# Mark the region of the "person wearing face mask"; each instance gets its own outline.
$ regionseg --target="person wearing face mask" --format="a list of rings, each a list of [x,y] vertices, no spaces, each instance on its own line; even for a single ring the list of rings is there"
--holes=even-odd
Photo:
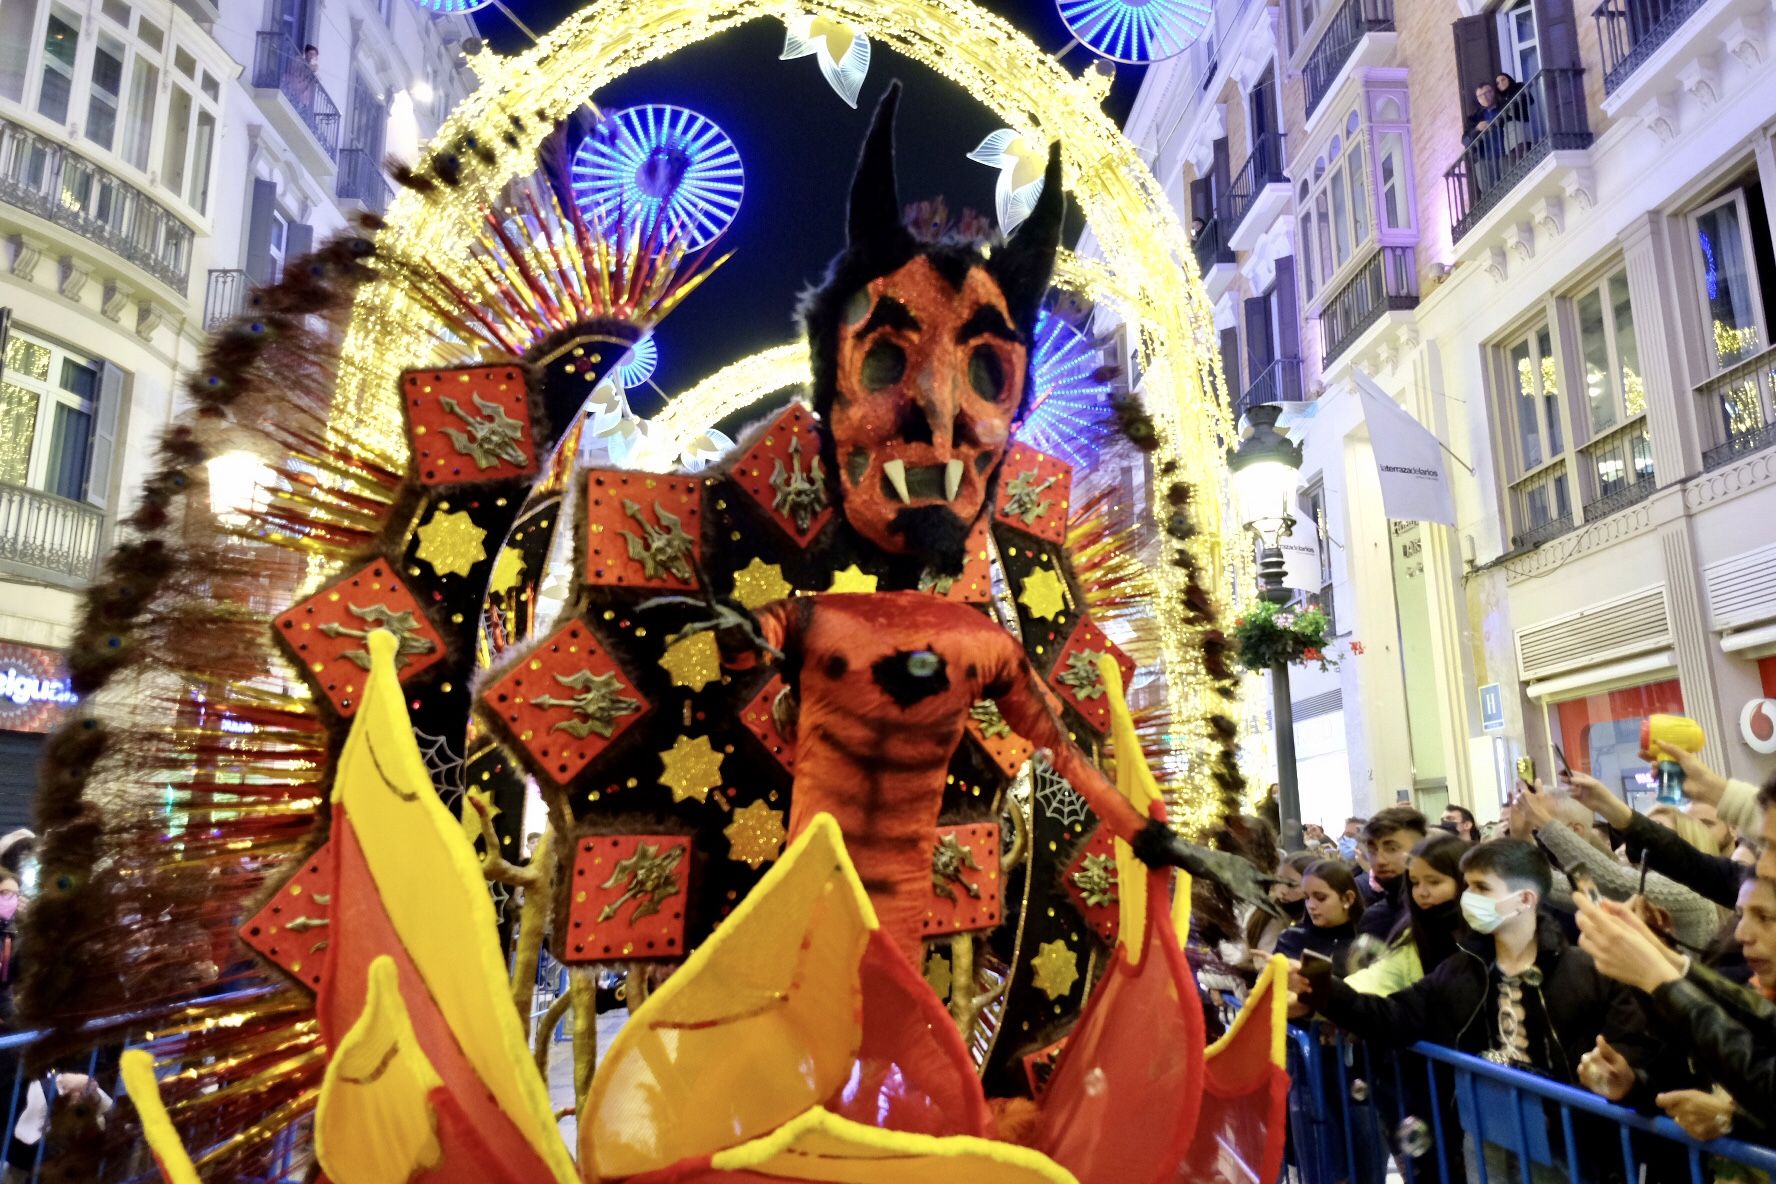
[[[1463,856],[1461,910],[1472,937],[1457,942],[1456,949],[1420,981],[1389,996],[1364,995],[1331,975],[1293,975],[1292,984],[1313,1009],[1367,1041],[1398,1046],[1422,1040],[1541,1074],[1622,1103],[1651,1102],[1650,1076],[1672,1083],[1684,1077],[1675,1065],[1652,1071],[1659,1047],[1648,1036],[1645,1012],[1633,993],[1599,974],[1589,955],[1568,944],[1559,926],[1537,911],[1553,879],[1549,862],[1531,842],[1500,838],[1473,847]],[[1581,1072],[1581,1061],[1603,1038],[1620,1056],[1606,1071]],[[1515,1169],[1502,1162],[1506,1153],[1489,1145],[1484,1150],[1489,1179],[1516,1179]],[[1535,1179],[1566,1180],[1563,1171]],[[1470,1156],[1470,1174],[1477,1171],[1479,1158]]]
[[[1306,901],[1303,881],[1306,871],[1323,857],[1314,851],[1298,851],[1286,856],[1275,872],[1276,880],[1270,887],[1271,898],[1280,906],[1284,916],[1280,918],[1260,910],[1254,910],[1247,923],[1246,942],[1253,966],[1261,970],[1270,954],[1276,950],[1280,937],[1290,925],[1301,922],[1305,916]]]
[[[1368,994],[1388,995],[1414,984],[1456,950],[1456,942],[1467,934],[1460,907],[1462,880],[1460,861],[1470,845],[1458,836],[1440,832],[1423,840],[1412,849],[1408,866],[1408,914],[1396,923],[1385,953],[1375,963],[1349,975],[1346,981],[1353,990]]]
[[[1406,921],[1407,866],[1411,851],[1428,833],[1426,821],[1422,813],[1408,806],[1395,806],[1378,812],[1363,827],[1363,843],[1369,862],[1369,873],[1358,882],[1364,898],[1365,911],[1359,925],[1359,934],[1385,943],[1398,925]]]
[[[17,916],[21,898],[20,878],[13,872],[0,869],[0,1031],[10,1031],[15,1027],[14,1016],[13,985],[18,975],[17,950]]]

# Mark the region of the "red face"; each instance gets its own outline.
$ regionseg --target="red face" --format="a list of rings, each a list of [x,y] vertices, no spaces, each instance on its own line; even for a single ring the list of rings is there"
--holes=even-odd
[[[928,259],[919,256],[889,275],[873,280],[849,303],[839,337],[837,395],[829,412],[844,496],[843,509],[854,530],[888,552],[903,553],[917,546],[905,528],[921,511],[953,514],[965,527],[981,514],[989,480],[1005,454],[1013,418],[1023,398],[1027,359],[998,284],[983,268],[971,268],[957,292]]]

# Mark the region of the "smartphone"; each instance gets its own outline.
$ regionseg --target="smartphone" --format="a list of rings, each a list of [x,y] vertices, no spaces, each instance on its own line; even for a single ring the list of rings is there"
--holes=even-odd
[[[1591,876],[1582,869],[1576,873],[1569,870],[1562,869],[1575,896],[1583,895],[1587,897],[1594,903],[1600,902],[1601,897]]]
[[[1300,972],[1314,987],[1317,992],[1324,980],[1331,978],[1334,972],[1333,962],[1330,957],[1316,951],[1307,950],[1303,952],[1300,962]]]
[[[1516,771],[1520,780],[1527,786],[1534,786],[1536,779],[1536,769],[1534,759],[1530,756],[1526,755],[1519,758],[1516,763]]]
[[[1558,743],[1554,743],[1552,747],[1557,763],[1558,774],[1563,778],[1568,778],[1571,774],[1571,769]]]

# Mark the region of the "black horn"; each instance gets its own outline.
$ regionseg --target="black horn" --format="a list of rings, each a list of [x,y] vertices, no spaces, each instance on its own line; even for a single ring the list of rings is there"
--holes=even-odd
[[[848,250],[855,255],[878,258],[907,254],[913,246],[911,235],[904,226],[896,185],[893,139],[895,116],[901,89],[900,82],[890,83],[874,114],[851,185],[848,218]]]
[[[1062,184],[1060,145],[1051,143],[1041,192],[1034,209],[1003,248],[991,257],[988,266],[999,282],[1014,320],[1027,333],[1033,329],[1036,312],[1048,289],[1062,232],[1066,199]]]

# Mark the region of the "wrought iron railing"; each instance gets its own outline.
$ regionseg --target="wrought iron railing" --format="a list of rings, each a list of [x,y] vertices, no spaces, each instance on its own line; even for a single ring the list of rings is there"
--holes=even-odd
[[[1195,233],[1194,246],[1200,273],[1205,277],[1215,264],[1232,264],[1236,262],[1234,254],[1227,244],[1223,219],[1217,214],[1208,218]]]
[[[1580,451],[1592,475],[1596,496],[1585,504],[1582,518],[1588,523],[1606,517],[1650,496],[1657,488],[1650,437],[1646,419],[1642,416],[1587,444]]]
[[[1273,131],[1261,135],[1254,144],[1251,154],[1235,175],[1230,187],[1227,214],[1229,235],[1237,231],[1255,204],[1259,191],[1269,184],[1289,184],[1285,169],[1283,135]]]
[[[261,31],[258,35],[253,84],[257,88],[278,90],[303,121],[329,158],[337,160],[340,122],[340,111],[320,84],[317,76],[294,41],[283,31]]]
[[[1723,442],[1703,453],[1704,469],[1714,469],[1776,442],[1776,346],[1740,362],[1705,381],[1697,389],[1697,394],[1713,406],[1723,430]]]
[[[0,119],[0,199],[77,233],[116,254],[182,292],[188,279],[194,231],[147,193],[59,143],[8,120]]]
[[[1378,248],[1351,279],[1324,303],[1320,316],[1325,364],[1330,364],[1357,338],[1390,310],[1407,310],[1416,307],[1419,298],[1414,247],[1387,246]]]
[[[0,482],[0,561],[15,567],[83,583],[95,575],[103,530],[103,513],[95,507],[22,486]]]
[[[1513,539],[1514,545],[1521,550],[1533,548],[1573,529],[1574,522],[1568,484],[1567,465],[1563,458],[1512,485],[1513,522],[1517,529]]]
[[[337,196],[357,201],[377,214],[385,213],[392,191],[382,173],[380,161],[368,150],[360,148],[347,148],[340,151],[336,188]]]
[[[1463,152],[1445,174],[1453,240],[1458,241],[1553,151],[1587,148],[1593,140],[1588,124],[1582,68],[1547,68],[1522,84],[1481,131],[1471,135]]]
[[[211,332],[240,314],[251,283],[246,272],[239,269],[211,269],[208,274],[205,305],[205,329]]]
[[[1330,22],[1304,67],[1305,113],[1310,118],[1329,92],[1341,69],[1353,54],[1366,34],[1394,30],[1394,0],[1346,0]]]
[[[1605,0],[1593,12],[1599,38],[1603,65],[1605,94],[1612,94],[1692,16],[1703,6],[1706,0]]]
[[[1237,400],[1236,415],[1243,414],[1250,407],[1268,403],[1302,401],[1302,361],[1299,357],[1277,358],[1256,375]]]

